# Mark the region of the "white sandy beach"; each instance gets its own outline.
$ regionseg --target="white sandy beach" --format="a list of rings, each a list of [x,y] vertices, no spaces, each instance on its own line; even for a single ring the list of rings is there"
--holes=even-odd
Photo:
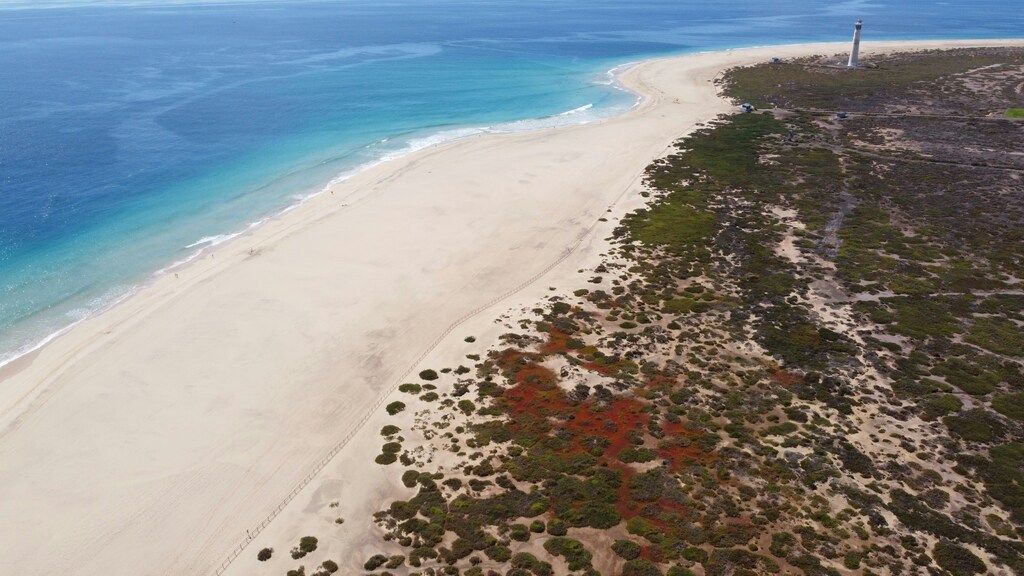
[[[368,517],[398,482],[372,461],[380,446],[379,428],[387,419],[379,406],[412,369],[457,365],[501,334],[495,316],[543,297],[551,286],[563,287],[596,260],[615,221],[599,222],[640,204],[640,175],[673,141],[734,106],[718,97],[712,80],[725,68],[772,57],[842,52],[846,43],[744,49],[645,61],[622,74],[622,84],[644,96],[641,105],[624,115],[586,125],[508,134],[474,136],[421,151],[371,168],[157,281],[114,308],[87,321],[0,373],[0,574],[197,575],[214,573],[250,535],[253,540],[226,573],[254,575],[258,548],[272,545],[278,552],[260,573],[281,573],[294,566],[286,551],[302,535],[320,536],[322,552],[348,567],[365,561]],[[882,50],[1023,43],[1016,41],[864,43],[864,59]],[[261,531],[263,521],[280,509],[280,514]],[[470,333],[480,338],[474,345],[462,341]],[[320,461],[341,447],[321,471]],[[342,527],[332,522],[339,514],[348,520]]]

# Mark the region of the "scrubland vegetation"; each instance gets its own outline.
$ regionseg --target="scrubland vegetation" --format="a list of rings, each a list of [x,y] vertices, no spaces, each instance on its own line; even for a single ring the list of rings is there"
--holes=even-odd
[[[674,576],[890,574],[1024,574],[1024,178],[1024,142],[1024,126],[1005,112],[1023,102],[1024,50],[989,49],[888,56],[857,72],[836,68],[819,58],[733,70],[721,82],[726,95],[758,104],[760,112],[729,116],[680,141],[674,151],[647,168],[648,206],[624,217],[612,234],[614,248],[600,265],[581,274],[578,290],[551,297],[496,347],[480,354],[472,370],[423,371],[422,380],[439,380],[417,432],[456,459],[443,467],[404,451],[396,427],[384,428],[383,465],[403,456],[399,473],[408,495],[385,504],[376,519],[382,535],[378,551],[362,564],[366,573],[540,576],[555,574]],[[392,415],[406,407],[398,401],[386,409]]]

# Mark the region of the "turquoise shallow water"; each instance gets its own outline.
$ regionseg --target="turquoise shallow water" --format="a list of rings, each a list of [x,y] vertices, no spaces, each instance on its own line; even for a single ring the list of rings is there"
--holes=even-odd
[[[853,19],[864,17],[866,38],[1024,37],[1024,18],[1004,1],[788,1],[740,4],[671,0],[614,2],[608,0],[247,2],[29,3],[0,1],[0,364],[39,343],[43,338],[117,300],[158,271],[240,231],[361,166],[443,139],[481,130],[516,130],[545,125],[588,121],[629,108],[634,98],[608,84],[609,68],[652,55],[774,43],[846,39]]]

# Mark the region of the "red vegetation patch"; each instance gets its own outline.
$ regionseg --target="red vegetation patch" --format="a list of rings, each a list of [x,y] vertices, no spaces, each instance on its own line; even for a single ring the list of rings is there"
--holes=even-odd
[[[661,499],[655,502],[637,502],[632,499],[630,487],[638,469],[619,460],[620,453],[631,446],[637,433],[644,433],[650,418],[643,401],[633,396],[616,396],[606,403],[590,398],[577,404],[570,401],[567,395],[558,385],[558,375],[541,364],[547,355],[564,352],[567,335],[552,328],[540,354],[507,349],[497,356],[497,363],[513,386],[505,391],[505,403],[511,419],[510,426],[521,432],[539,435],[549,434],[556,425],[566,433],[569,441],[562,453],[567,456],[589,451],[588,438],[601,438],[607,443],[599,459],[601,464],[620,472],[622,482],[617,491],[616,510],[625,521],[640,516],[665,532],[672,532],[677,523],[673,518],[684,517],[690,513],[683,505],[668,499]],[[706,461],[711,455],[702,452],[695,441],[702,433],[688,428],[680,422],[663,422],[664,437],[656,453],[675,471],[694,461]],[[602,374],[616,373],[624,361],[616,360],[608,363],[590,362],[585,366]],[[656,375],[648,379],[646,388],[672,389],[676,381],[666,376]],[[660,549],[645,549],[644,556],[656,562]]]
[[[707,461],[712,456],[704,452],[696,445],[695,440],[701,436],[702,432],[690,429],[680,422],[665,422],[662,427],[665,434],[665,441],[659,446],[658,455],[663,459],[669,461],[672,471],[678,471],[688,463],[699,461]]]
[[[790,387],[794,385],[802,383],[804,379],[804,375],[800,373],[782,369],[778,369],[772,373],[771,378],[777,383],[785,387]]]
[[[513,417],[529,414],[535,416],[554,416],[566,414],[571,409],[564,392],[555,383],[555,377],[552,371],[542,366],[535,364],[528,364],[516,373],[517,385],[507,390],[505,396]]]
[[[659,390],[665,392],[670,392],[676,385],[677,381],[675,377],[669,376],[660,372],[655,372],[647,377],[644,383],[644,387],[651,390]]]
[[[566,424],[566,428],[573,433],[575,444],[587,436],[599,436],[609,443],[602,456],[604,461],[614,461],[622,450],[631,445],[630,433],[646,424],[648,416],[643,410],[643,405],[635,399],[627,397],[616,397],[607,406],[597,407],[592,399],[580,404],[572,418]]]
[[[540,347],[540,353],[544,355],[563,354],[569,350],[568,345],[569,335],[553,326],[547,325],[548,340]]]
[[[613,376],[617,375],[623,364],[622,360],[606,363],[594,361],[588,361],[582,364],[583,368],[605,376]]]
[[[660,547],[654,546],[645,546],[641,548],[641,557],[655,563],[661,563],[665,561],[664,552]]]
[[[669,461],[672,471],[678,471],[686,464],[704,459],[707,456],[695,445],[671,444],[673,445],[663,446],[658,449],[658,455],[665,460]]]

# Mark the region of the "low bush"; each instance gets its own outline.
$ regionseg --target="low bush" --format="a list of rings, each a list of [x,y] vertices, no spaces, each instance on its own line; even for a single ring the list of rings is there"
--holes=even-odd
[[[998,412],[1011,419],[1024,422],[1024,392],[1013,393],[997,396],[992,400],[992,407]]]
[[[656,457],[656,453],[652,450],[642,447],[637,448],[629,447],[622,450],[619,455],[619,459],[623,462],[628,463],[643,463],[653,461]]]
[[[932,555],[939,566],[954,576],[970,576],[985,572],[986,566],[983,561],[967,548],[948,540],[939,540],[933,549]]]
[[[257,558],[260,562],[269,560],[272,556],[273,552],[273,548],[263,548],[257,553]]]
[[[570,571],[582,570],[591,567],[592,554],[586,549],[582,543],[574,539],[561,537],[557,537],[550,539],[544,543],[545,550],[554,556],[560,556],[564,557],[568,565]]]
[[[939,394],[930,396],[921,401],[921,406],[923,411],[922,418],[926,420],[932,420],[959,411],[963,406],[962,401],[954,395],[948,394]]]
[[[419,373],[419,376],[422,380],[431,381],[435,380],[439,377],[437,371],[430,369],[425,369]]]
[[[512,556],[510,549],[502,545],[496,544],[484,550],[484,552],[488,557],[497,562],[507,562]]]
[[[388,557],[381,554],[375,554],[364,563],[364,569],[369,571],[373,571],[383,565],[388,561]]]
[[[663,576],[658,567],[651,561],[641,558],[637,558],[632,560],[627,561],[623,567],[621,573],[622,576]]]
[[[386,405],[386,410],[389,415],[395,415],[404,410],[406,406],[403,402],[399,401],[395,401]]]
[[[530,530],[525,524],[513,524],[510,529],[509,536],[512,539],[518,541],[528,541],[530,537]]]
[[[565,536],[567,533],[567,526],[564,521],[556,518],[549,521],[547,525],[547,531],[549,535],[556,536]]]
[[[406,470],[402,476],[402,481],[405,486],[409,488],[412,488],[416,486],[420,474],[421,473],[415,470]]]
[[[612,545],[612,550],[620,557],[627,560],[632,560],[639,557],[641,553],[641,547],[633,541],[627,540],[616,540]]]
[[[548,563],[540,560],[533,555],[527,552],[521,552],[514,555],[511,560],[512,568],[518,569],[527,570],[537,576],[549,576],[553,574],[552,566]]]
[[[1005,428],[992,414],[979,408],[965,411],[959,414],[945,417],[943,421],[952,432],[965,440],[977,442],[993,442],[1003,435]]]
[[[310,536],[300,538],[299,549],[307,553],[310,553],[316,550],[318,545],[318,538]]]

